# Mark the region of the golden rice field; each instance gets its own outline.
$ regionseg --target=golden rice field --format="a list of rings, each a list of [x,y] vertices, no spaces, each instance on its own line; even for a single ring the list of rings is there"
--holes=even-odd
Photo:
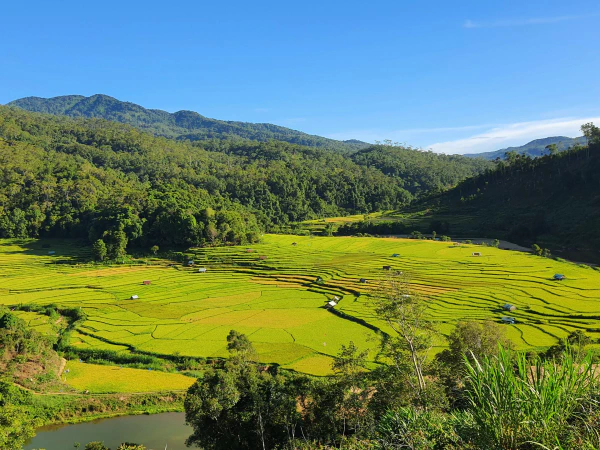
[[[519,308],[508,315],[516,317],[517,325],[506,325],[508,333],[518,348],[547,347],[577,328],[585,330],[595,338],[600,337],[600,272],[591,268],[510,251],[472,245],[455,246],[451,243],[400,239],[266,235],[262,243],[250,247],[230,247],[194,249],[196,269],[157,261],[150,265],[106,267],[89,264],[56,264],[57,260],[66,262],[80,250],[75,247],[56,246],[54,255],[48,255],[39,242],[0,241],[0,302],[7,305],[34,303],[81,307],[89,318],[73,336],[72,345],[88,348],[131,349],[160,354],[175,354],[202,357],[226,357],[226,336],[232,328],[249,335],[263,362],[280,364],[284,368],[315,374],[329,374],[332,357],[352,339],[359,347],[372,349],[371,358],[375,357],[377,342],[375,328],[386,329],[373,315],[368,291],[385,273],[381,267],[386,265],[409,274],[413,288],[427,297],[431,315],[446,335],[458,320],[499,320],[506,314],[500,307],[508,302]],[[323,307],[334,295],[340,297],[337,315]],[[30,326],[47,327],[47,320],[28,315]],[[551,278],[556,273],[566,274],[567,279],[559,282]],[[324,285],[314,284],[316,276],[323,277]],[[198,267],[206,267],[206,273],[198,273]],[[474,251],[483,253],[481,257],[471,256]],[[359,282],[361,277],[369,281],[365,284]]]
[[[92,393],[108,393],[135,392],[139,393],[181,390],[187,390],[197,379],[179,374],[128,368],[121,368],[117,366],[91,364],[74,361],[69,361],[61,377],[65,383],[80,391],[88,391]]]

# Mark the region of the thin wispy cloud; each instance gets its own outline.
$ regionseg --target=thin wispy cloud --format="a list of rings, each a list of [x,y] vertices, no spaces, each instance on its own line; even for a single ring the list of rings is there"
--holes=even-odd
[[[521,26],[534,25],[553,24],[568,21],[584,19],[597,16],[599,14],[590,14],[586,15],[569,15],[549,17],[541,17],[518,19],[507,19],[488,21],[478,21],[466,20],[463,25],[464,28],[484,28],[507,27]]]
[[[431,135],[437,133],[458,133],[468,131],[472,131],[491,128],[495,124],[482,124],[478,125],[455,126],[441,127],[434,127],[412,128],[396,129],[388,130],[372,128],[373,129],[355,129],[339,132],[327,134],[326,137],[339,140],[358,139],[369,142],[381,141],[385,139],[402,142],[408,142],[417,137],[419,141],[425,135]]]
[[[565,118],[524,122],[500,125],[481,133],[466,138],[436,143],[426,146],[436,152],[450,154],[465,154],[492,151],[511,146],[522,145],[532,140],[553,136],[561,136],[574,137],[581,136],[580,126],[588,122],[600,123],[600,117],[587,117],[585,118]]]

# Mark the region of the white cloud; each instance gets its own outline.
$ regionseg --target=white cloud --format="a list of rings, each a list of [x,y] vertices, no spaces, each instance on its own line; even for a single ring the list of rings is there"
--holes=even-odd
[[[394,141],[412,143],[416,145],[427,140],[432,141],[431,135],[441,133],[445,135],[477,130],[488,129],[494,124],[482,124],[480,125],[474,125],[447,127],[412,128],[389,130],[378,129],[374,128],[370,129],[353,129],[340,132],[325,134],[326,137],[339,140],[357,139],[368,142],[382,141],[388,139]],[[429,139],[426,138],[429,134]]]
[[[542,17],[522,19],[508,19],[483,22],[474,21],[470,20],[466,20],[463,25],[464,28],[488,28],[501,27],[524,26],[529,25],[552,24],[567,21],[584,19],[597,16],[597,14],[591,14],[589,15],[571,15],[548,17]]]
[[[589,122],[600,123],[600,117],[588,117],[586,118],[566,118],[534,121],[500,125],[490,129],[488,131],[465,138],[437,143],[427,146],[436,152],[450,154],[465,154],[492,151],[511,146],[517,146],[522,145],[532,140],[553,136],[561,136],[574,137],[581,136],[580,125]]]

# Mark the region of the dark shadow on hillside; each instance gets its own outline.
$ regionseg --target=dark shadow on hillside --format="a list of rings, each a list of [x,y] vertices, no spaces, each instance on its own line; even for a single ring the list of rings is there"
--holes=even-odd
[[[0,241],[0,253],[11,255],[15,255],[19,254],[33,256],[44,256],[52,258],[47,262],[57,264],[73,264],[87,261],[86,255],[89,245],[79,240],[47,239],[10,239]],[[22,250],[7,250],[6,248],[16,246],[22,247]]]

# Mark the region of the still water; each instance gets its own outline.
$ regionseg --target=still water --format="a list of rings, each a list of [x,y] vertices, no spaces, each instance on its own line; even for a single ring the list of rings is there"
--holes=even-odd
[[[114,450],[123,442],[132,442],[145,445],[148,449],[157,450],[184,450],[190,448],[185,446],[185,441],[192,431],[191,427],[185,425],[185,413],[163,413],[152,415],[124,416],[71,425],[56,425],[40,428],[36,436],[24,446],[24,450],[44,449],[49,450],[67,450],[74,449],[74,443],[78,441],[81,445],[80,449],[84,448],[85,444],[91,441],[103,441],[106,446]]]

